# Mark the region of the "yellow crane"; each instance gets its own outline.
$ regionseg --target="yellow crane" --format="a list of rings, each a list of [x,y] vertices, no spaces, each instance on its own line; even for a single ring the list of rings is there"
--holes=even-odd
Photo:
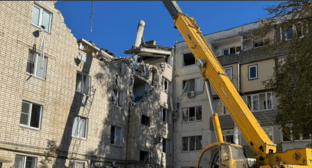
[[[266,168],[312,168],[312,149],[310,148],[293,149],[278,153],[276,151],[276,145],[269,138],[256,119],[239,94],[229,78],[225,73],[221,65],[203,36],[199,26],[195,23],[194,18],[190,17],[183,13],[175,1],[164,0],[163,2],[172,17],[174,21],[174,25],[179,31],[195,58],[200,69],[200,71],[204,79],[210,103],[211,103],[211,98],[208,86],[208,81],[209,81],[225,106],[234,122],[240,131],[255,155],[257,162],[255,167]],[[200,153],[196,167],[200,166],[203,168],[209,167],[214,168],[225,167],[236,168],[247,167],[247,163],[242,151],[242,147],[239,145],[227,143],[223,142],[221,129],[217,113],[213,113],[212,118],[214,125],[216,135],[218,142],[206,146]],[[215,155],[211,156],[212,152],[211,149],[218,151]]]

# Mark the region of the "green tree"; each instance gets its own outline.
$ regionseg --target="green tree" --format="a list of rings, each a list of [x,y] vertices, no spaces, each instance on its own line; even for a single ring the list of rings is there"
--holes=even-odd
[[[312,1],[288,1],[286,2],[281,2],[277,5],[270,6],[264,9],[273,17],[266,19],[259,19],[263,23],[261,28],[256,31],[256,36],[264,38],[263,37],[274,29],[275,37],[274,42],[267,46],[266,48],[277,52],[281,51],[281,47],[287,49],[287,53],[284,59],[279,59],[279,60],[274,70],[274,73],[271,78],[264,82],[266,88],[271,89],[274,91],[279,102],[278,106],[279,112],[275,121],[283,127],[291,126],[293,137],[301,135],[307,138],[312,132],[312,16]]]

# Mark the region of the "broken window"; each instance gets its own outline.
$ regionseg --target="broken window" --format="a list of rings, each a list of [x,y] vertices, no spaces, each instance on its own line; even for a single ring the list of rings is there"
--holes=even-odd
[[[40,128],[41,119],[42,111],[42,106],[40,105],[35,104],[30,102],[24,101],[22,103],[22,108],[20,120],[20,125],[28,127],[38,129]]]
[[[159,114],[159,118],[160,120],[165,122],[169,124],[171,124],[172,120],[171,122],[171,112],[167,109],[163,107],[162,107]]]
[[[226,67],[228,68],[224,68],[224,70],[226,74],[230,79],[231,81],[233,78],[232,73],[233,75],[232,68],[233,67]]]
[[[77,73],[76,84],[76,91],[83,94],[88,96],[90,93],[91,77],[88,76],[80,73]]]
[[[111,127],[111,144],[118,145],[116,146],[121,146],[122,132],[120,127],[112,126]]]
[[[72,137],[83,139],[86,139],[88,126],[87,125],[87,119],[82,117],[75,117],[74,120],[72,131]]]
[[[20,155],[16,155],[15,157],[14,168],[36,168],[37,166],[37,157],[24,156]]]
[[[160,145],[160,151],[167,154],[170,154],[170,147],[171,141],[168,139],[162,138],[162,143]]]
[[[149,161],[149,152],[143,151],[140,150],[140,162],[145,162],[145,163]]]
[[[273,93],[271,92],[265,92],[267,93],[263,93],[250,95],[247,96],[247,105],[251,111],[255,111],[262,110],[260,111],[267,110],[272,110],[273,108]]]
[[[40,54],[30,51],[27,63],[27,69],[26,71],[27,73],[42,79],[44,79],[46,78],[47,64],[47,57],[44,57],[44,60]]]
[[[183,116],[183,121],[198,121],[202,120],[202,107],[200,106],[196,106],[198,107],[188,107],[182,108]]]
[[[162,81],[163,91],[167,93],[168,93],[169,87],[169,81],[165,78],[163,76],[162,80],[163,79]]]
[[[167,58],[167,64],[170,66],[168,67],[173,67],[173,57],[171,56]]]
[[[52,14],[46,10],[42,8],[35,4],[33,5],[32,18],[32,24],[36,26],[41,28],[41,26],[42,24],[45,28],[43,30],[49,33],[50,31],[51,24],[51,20]]]
[[[257,79],[258,78],[257,74],[258,75],[257,65],[250,65],[252,66],[248,66],[248,74],[249,80],[252,79]]]
[[[122,107],[124,102],[123,97],[124,96],[122,91],[115,89],[113,89],[112,92],[112,100],[113,104],[118,106],[121,107]]]
[[[202,148],[202,136],[191,136],[189,137],[182,137],[182,151],[192,151],[201,150]]]
[[[186,53],[188,54],[184,54],[183,65],[183,66],[194,65],[195,63],[195,58],[193,54],[191,53]]]
[[[150,126],[150,117],[146,116],[147,115],[142,115],[141,122],[143,125]]]
[[[145,95],[149,94],[150,84],[148,83],[144,80],[140,78],[135,76],[134,81],[133,90],[133,94],[134,100],[132,101],[136,102],[139,101],[143,99]]]

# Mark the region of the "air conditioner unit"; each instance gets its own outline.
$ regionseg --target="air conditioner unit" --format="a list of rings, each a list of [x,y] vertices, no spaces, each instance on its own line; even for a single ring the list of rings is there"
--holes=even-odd
[[[188,97],[191,98],[195,96],[195,92],[193,91],[189,91],[187,94]]]

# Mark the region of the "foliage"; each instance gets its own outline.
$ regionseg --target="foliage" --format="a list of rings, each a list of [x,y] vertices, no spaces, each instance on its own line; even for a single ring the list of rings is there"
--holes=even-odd
[[[47,168],[49,167],[48,164],[49,163],[53,160],[52,159],[51,157],[55,157],[57,154],[57,146],[55,140],[48,140],[47,145],[46,151],[44,152],[45,156],[45,159],[40,161],[41,165],[40,168]]]
[[[273,31],[274,29],[275,38],[269,47],[271,49],[278,53],[282,47],[286,47],[288,50],[284,59],[278,59],[273,76],[264,83],[267,89],[273,89],[279,102],[278,105],[279,112],[275,121],[283,127],[291,125],[293,134],[309,135],[312,131],[312,72],[312,16],[312,1],[287,1],[265,8],[265,9],[269,14],[275,16],[268,19],[260,19],[262,26],[255,34],[260,38]]]

